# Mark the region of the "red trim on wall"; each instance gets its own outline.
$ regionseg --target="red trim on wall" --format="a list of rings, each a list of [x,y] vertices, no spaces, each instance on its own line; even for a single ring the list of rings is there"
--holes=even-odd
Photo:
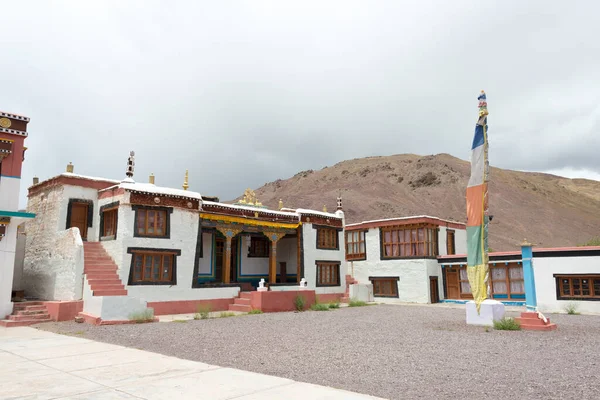
[[[104,191],[99,192],[98,197],[99,200],[102,199],[113,197],[124,194],[125,190],[119,187],[115,187],[111,189],[102,190]]]
[[[154,309],[154,316],[160,315],[181,314],[198,313],[198,306],[206,307],[210,307],[210,311],[226,311],[229,309],[229,305],[234,303],[234,298],[224,298],[220,299],[196,300],[169,301],[157,302],[148,302],[147,307]]]
[[[118,184],[113,181],[94,180],[77,177],[73,177],[60,175],[32,186],[28,188],[28,198],[40,192],[50,186],[65,185],[69,185],[90,188],[100,190],[108,188]]]
[[[17,177],[21,177],[21,172],[23,160],[24,143],[25,137],[22,136],[12,135],[4,133],[0,133],[0,139],[10,140],[13,142],[11,152],[7,157],[2,160],[2,164],[0,173],[6,176]]]
[[[422,223],[427,223],[436,225],[442,227],[446,227],[456,229],[466,229],[466,224],[455,222],[449,222],[429,217],[416,217],[412,218],[402,218],[377,221],[369,221],[350,225],[346,225],[346,231],[363,230],[373,228],[393,226],[398,226]]]
[[[47,301],[43,302],[50,316],[53,321],[69,321],[73,320],[79,313],[83,311],[83,300],[79,300],[75,301]]]
[[[297,296],[302,296],[305,300],[305,309],[310,308],[315,302],[315,290],[295,290],[293,291],[265,291],[259,292],[257,291],[251,292],[251,305],[252,309],[256,309],[265,312],[273,312],[296,311],[295,301],[294,301]]]
[[[319,303],[332,303],[341,302],[342,297],[346,296],[345,295],[344,293],[333,293],[329,294],[316,294],[316,297]]]

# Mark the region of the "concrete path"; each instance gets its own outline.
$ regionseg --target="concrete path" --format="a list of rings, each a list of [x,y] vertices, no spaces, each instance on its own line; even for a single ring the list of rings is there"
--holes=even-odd
[[[214,400],[229,399],[246,400],[279,399],[293,400],[298,399],[325,400],[372,400],[377,398],[369,396],[236,369],[220,367],[75,337],[60,335],[25,327],[15,328],[0,328],[0,399],[83,399],[90,400],[139,399]]]

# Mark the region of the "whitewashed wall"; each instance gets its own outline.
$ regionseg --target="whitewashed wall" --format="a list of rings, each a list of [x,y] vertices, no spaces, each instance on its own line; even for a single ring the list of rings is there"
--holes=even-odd
[[[212,251],[213,241],[213,232],[202,232],[202,244],[203,248],[202,255],[199,260],[198,274],[212,274],[212,259],[213,255]]]
[[[0,242],[0,319],[4,319],[5,316],[12,313],[13,307],[11,300],[13,278],[17,229],[16,224],[9,224],[6,228],[5,236]]]
[[[466,254],[467,250],[467,246],[466,242],[467,238],[466,233],[466,229],[458,229],[452,228],[449,230],[454,230],[455,234],[455,254]],[[447,230],[449,229],[444,226],[439,226],[438,247],[438,254],[442,256],[447,255]]]
[[[3,176],[0,180],[0,210],[5,210],[14,211],[18,210],[19,206],[19,197],[20,185],[21,179],[12,177]]]
[[[22,280],[24,261],[25,253],[26,237],[24,232],[25,224],[23,223],[18,225],[17,232],[17,238],[15,252],[15,258],[13,280],[12,286],[12,290],[22,290]]]
[[[80,199],[93,201],[93,218],[91,228],[88,222],[87,241],[98,241],[99,224],[98,199],[98,191],[95,189],[69,185],[63,185],[63,200],[61,200],[58,221],[58,227],[55,229],[59,231],[66,229],[67,216],[69,199]]]
[[[387,302],[399,302],[430,303],[430,297],[429,276],[438,276],[438,291],[441,298],[443,291],[443,283],[441,277],[441,267],[438,266],[437,260],[431,259],[413,259],[391,260],[380,260],[379,228],[368,229],[365,236],[367,253],[365,261],[353,261],[353,268],[354,278],[360,283],[367,284],[371,283],[368,277],[398,277],[398,298],[377,298],[378,301]]]
[[[304,276],[307,282],[307,287],[315,290],[317,294],[340,293],[345,292],[345,280],[344,271],[346,271],[345,263],[344,234],[342,230],[338,232],[339,250],[322,250],[316,248],[317,232],[312,223],[303,223],[303,230]],[[340,262],[340,286],[332,287],[316,287],[316,260],[323,261],[335,261]]]
[[[239,235],[238,238],[240,262],[240,275],[243,277],[250,277],[253,275],[268,275],[269,265],[269,257],[248,257],[248,252],[251,240],[251,237],[246,235]],[[279,253],[279,244],[277,249]],[[278,264],[276,268],[279,268]]]
[[[593,313],[600,314],[600,301],[562,300],[557,300],[556,287],[556,280],[553,274],[600,274],[600,257],[596,256],[578,257],[551,257],[536,258],[534,252],[533,265],[536,291],[537,305],[541,312],[565,312],[565,306],[572,303],[577,305],[577,311],[584,313]]]
[[[45,300],[78,300],[82,299],[84,261],[83,244],[78,227],[56,232],[52,239],[46,242],[47,246],[43,247],[38,246],[28,250],[29,257],[25,259],[22,282],[26,295]]]
[[[127,193],[121,197],[118,215],[117,240],[102,240],[102,244],[118,266],[118,274],[124,285],[128,284],[132,255],[127,253],[127,248],[131,247],[181,250],[181,255],[177,257],[176,285],[136,285],[126,286],[128,295],[148,302],[157,301],[196,300],[236,297],[239,292],[239,288],[192,288],[196,247],[199,219],[197,211],[174,208],[170,216],[170,238],[166,239],[133,237],[135,217],[135,213],[129,203],[129,196]],[[111,203],[118,199],[113,197],[100,200],[99,206]],[[203,261],[210,262],[210,248],[205,247]],[[212,243],[206,236],[205,243]]]

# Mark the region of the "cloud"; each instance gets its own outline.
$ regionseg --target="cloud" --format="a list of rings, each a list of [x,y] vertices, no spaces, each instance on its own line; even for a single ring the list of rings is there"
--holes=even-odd
[[[541,170],[573,169],[600,173],[595,149],[599,148],[600,52],[600,29],[596,21],[600,5],[592,2],[581,8],[557,0],[542,3],[526,2],[436,1],[367,3],[358,1],[306,2],[249,1],[229,2],[156,1],[96,2],[57,1],[36,3],[10,2],[2,10],[7,17],[0,26],[0,47],[3,51],[1,109],[31,116],[21,198],[24,205],[26,188],[34,175],[44,179],[61,172],[70,160],[80,174],[123,178],[128,151],[136,150],[136,177],[143,182],[151,171],[160,185],[180,187],[185,170],[189,168],[191,189],[230,200],[246,189],[308,169],[318,169],[348,158],[405,153],[429,154],[449,153],[467,160],[476,117],[476,94],[484,88],[489,96],[491,163],[502,168]]]

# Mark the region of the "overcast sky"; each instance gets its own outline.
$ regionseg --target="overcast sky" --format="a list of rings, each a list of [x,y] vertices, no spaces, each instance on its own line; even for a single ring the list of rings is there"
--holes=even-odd
[[[600,1],[530,1],[236,1],[2,1],[0,109],[31,117],[20,205],[34,174],[42,180],[61,173],[70,160],[79,174],[123,179],[129,150],[136,150],[136,180],[145,182],[152,171],[159,185],[181,187],[186,168],[190,171],[190,189],[226,200],[239,195],[246,189],[308,169],[319,169],[350,158],[405,153],[427,154],[447,153],[468,160],[477,111],[477,95],[482,88],[487,91],[489,107],[490,162],[497,167],[534,171],[550,171],[564,175],[600,179]]]

